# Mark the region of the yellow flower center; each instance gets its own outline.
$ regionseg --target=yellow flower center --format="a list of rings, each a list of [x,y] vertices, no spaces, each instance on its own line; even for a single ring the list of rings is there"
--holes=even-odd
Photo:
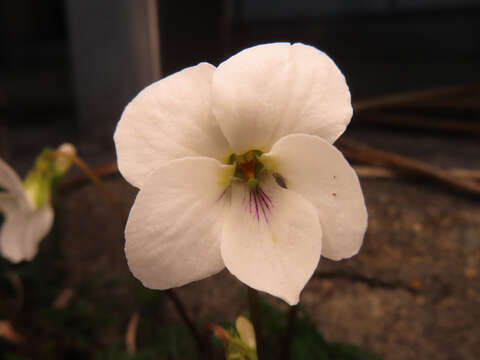
[[[256,189],[259,183],[259,177],[264,168],[263,164],[258,160],[262,153],[260,150],[252,150],[240,155],[232,154],[229,159],[232,164],[236,162],[235,177],[244,182],[252,189]]]

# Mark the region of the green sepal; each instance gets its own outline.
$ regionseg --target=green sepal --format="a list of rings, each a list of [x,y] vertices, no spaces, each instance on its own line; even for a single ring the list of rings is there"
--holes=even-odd
[[[36,159],[33,168],[28,173],[23,182],[23,185],[28,197],[36,209],[41,208],[45,204],[51,201],[53,189],[55,184],[66,171],[69,167],[64,165],[58,167],[58,159],[52,155],[52,149],[47,147],[43,149],[39,156]]]

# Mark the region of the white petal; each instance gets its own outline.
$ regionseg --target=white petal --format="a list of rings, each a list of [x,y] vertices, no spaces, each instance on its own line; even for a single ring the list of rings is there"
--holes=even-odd
[[[23,197],[24,191],[21,179],[19,177],[15,171],[4,161],[0,157],[0,187],[7,191]]]
[[[362,192],[357,175],[339,151],[334,147],[319,137],[301,134],[295,134],[284,137],[275,144],[270,152],[262,156],[263,161],[274,167],[275,171],[282,175],[288,188],[301,194],[316,206],[322,226],[323,234],[323,245],[322,256],[335,260],[351,257],[357,253],[361,247],[367,224],[367,212]]]
[[[19,200],[18,196],[17,196],[10,192],[0,192],[0,215],[2,212],[5,216],[8,213],[15,211],[21,204]]]
[[[147,174],[160,165],[171,160],[189,156],[206,156],[220,159],[230,154],[229,146],[211,112],[211,80],[215,67],[206,63],[202,63],[194,67],[188,68],[154,83],[143,90],[130,102],[124,111],[116,129],[114,137],[117,153],[119,168],[122,174],[129,182],[138,187],[145,181]]]
[[[24,242],[25,225],[27,220],[27,217],[25,213],[21,211],[14,212],[10,212],[8,217],[6,217],[0,229],[0,252],[2,256],[13,262],[19,262],[25,259]]]
[[[53,211],[50,206],[46,205],[37,211],[25,210],[25,208],[19,207],[14,211],[10,211],[7,215],[4,223],[0,231],[0,253],[6,258],[13,262],[19,262],[25,260],[32,260],[38,251],[38,246],[41,240],[47,235],[51,228],[53,221]]]
[[[234,170],[233,166],[223,165],[215,159],[207,158],[185,158],[171,161],[155,170],[142,187],[131,210],[126,229],[126,256],[132,273],[148,287],[158,289],[165,289],[178,286],[207,277],[223,269],[219,242],[226,204],[224,192]]]
[[[25,241],[25,256],[26,260],[31,260],[37,254],[40,241],[49,233],[54,219],[54,213],[52,207],[49,205],[45,205],[38,210],[32,212],[27,225]]]
[[[297,304],[299,300],[299,294],[313,273],[318,263],[320,257],[322,232],[315,208],[301,196],[289,190],[282,189],[271,181],[266,184],[262,181],[261,188],[269,198],[257,196],[256,201],[246,187],[238,184],[232,187],[231,210],[225,224],[221,246],[223,260],[227,269],[241,281],[253,288],[264,291],[281,298],[291,305]]]
[[[317,135],[332,143],[342,134],[351,118],[352,110],[349,90],[343,75],[332,60],[324,53],[310,46],[298,43],[291,45],[287,43],[275,43],[249,48],[230,58],[219,66],[213,75],[212,102],[213,110],[223,132],[236,153],[242,153],[253,148],[266,151],[280,138],[290,133],[305,133]]]

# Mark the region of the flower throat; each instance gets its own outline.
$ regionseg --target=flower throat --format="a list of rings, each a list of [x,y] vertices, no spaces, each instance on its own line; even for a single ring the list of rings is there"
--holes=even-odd
[[[232,164],[236,163],[236,167],[234,175],[236,178],[246,183],[249,188],[253,190],[257,188],[259,183],[259,177],[264,168],[263,164],[260,162],[259,158],[263,152],[259,150],[252,150],[241,155],[232,154],[229,158],[228,164]]]

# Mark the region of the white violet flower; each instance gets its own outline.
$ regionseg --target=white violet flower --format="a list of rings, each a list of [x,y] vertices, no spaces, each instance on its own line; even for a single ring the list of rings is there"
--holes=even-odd
[[[126,239],[125,251],[131,272],[149,288],[164,289],[175,287],[210,276],[226,268],[241,281],[251,287],[279,297],[292,305],[298,303],[300,293],[316,268],[321,255],[337,261],[355,255],[361,246],[367,223],[367,214],[362,193],[357,176],[341,154],[332,144],[344,131],[352,115],[350,93],[344,77],[331,59],[321,51],[303,44],[275,43],[247,48],[216,67],[205,62],[183,70],[154,83],[138,94],[127,106],[117,126],[114,137],[121,174],[132,184],[140,189],[130,213],[125,233]]]
[[[53,183],[70,167],[70,163],[67,159],[50,157],[48,148],[37,159],[34,167],[27,176],[23,183],[15,171],[4,161],[0,157],[0,212],[5,217],[0,229],[0,254],[12,262],[18,262],[26,260],[32,260],[38,252],[39,243],[49,232],[53,222],[54,214],[51,203],[51,194]],[[67,143],[60,146],[57,150],[64,153],[75,154],[75,147]]]

